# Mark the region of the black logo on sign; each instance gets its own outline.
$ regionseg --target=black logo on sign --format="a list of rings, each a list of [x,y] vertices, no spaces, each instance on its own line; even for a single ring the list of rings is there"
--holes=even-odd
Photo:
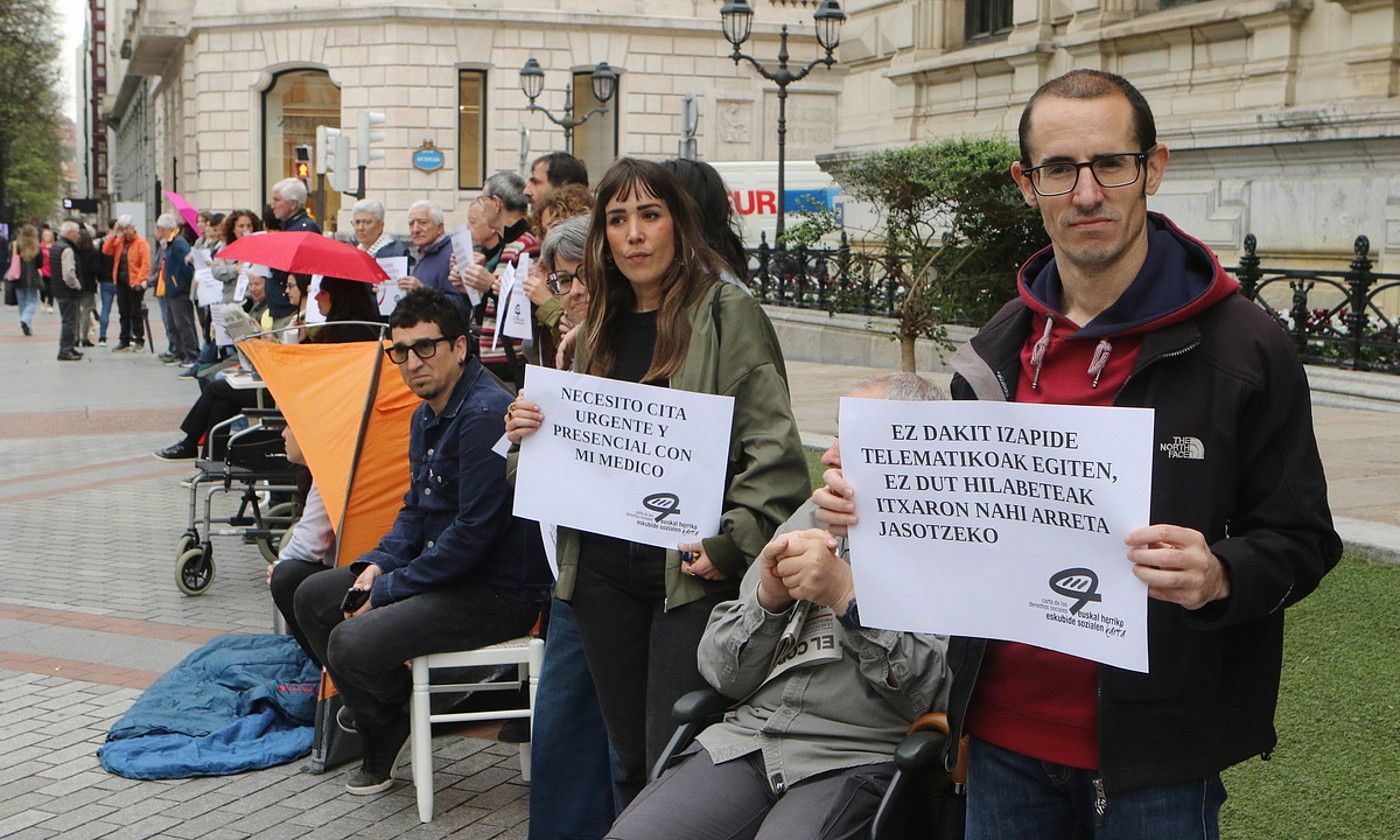
[[[680,512],[679,497],[673,493],[656,493],[646,496],[643,500],[643,506],[658,514],[655,518],[655,522],[661,522],[667,517]]]
[[[1070,568],[1056,573],[1049,579],[1049,586],[1055,593],[1076,600],[1068,611],[1075,616],[1090,601],[1101,602],[1103,597],[1096,592],[1099,582],[1096,572],[1087,568]]]

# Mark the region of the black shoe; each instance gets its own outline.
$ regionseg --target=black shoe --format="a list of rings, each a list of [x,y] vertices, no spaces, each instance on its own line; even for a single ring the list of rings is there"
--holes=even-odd
[[[153,452],[153,456],[162,460],[171,461],[194,460],[197,456],[198,447],[195,442],[185,438],[170,446]]]
[[[79,353],[75,351],[70,351],[68,352],[58,354],[57,359],[59,361],[77,361],[82,360],[83,356]]]
[[[80,343],[82,347],[90,348],[96,346],[92,341],[88,340],[84,340]]]
[[[176,357],[171,352],[164,352],[157,354],[157,358],[164,363],[169,363],[174,362]]]
[[[33,334],[30,324],[25,322],[21,322],[22,333],[26,336],[32,336]]]
[[[530,742],[530,720],[525,718],[513,718],[504,722],[497,736],[497,740],[502,743],[511,743],[518,744]]]
[[[409,748],[410,722],[407,714],[399,713],[381,729],[364,733],[365,749],[361,768],[352,774],[347,781],[346,792],[356,795],[372,795],[386,791],[393,785],[392,772],[404,759]]]
[[[133,346],[128,342],[119,342],[117,345],[111,348],[111,352],[129,352]]]

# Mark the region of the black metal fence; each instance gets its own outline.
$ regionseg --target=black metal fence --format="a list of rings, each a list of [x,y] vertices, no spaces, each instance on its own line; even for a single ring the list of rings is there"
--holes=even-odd
[[[1352,369],[1400,373],[1400,319],[1387,313],[1381,303],[1384,295],[1393,294],[1392,311],[1400,300],[1400,274],[1374,273],[1367,236],[1356,237],[1353,258],[1346,270],[1281,269],[1261,267],[1255,235],[1247,235],[1239,265],[1225,268],[1239,280],[1243,293],[1272,315],[1293,338],[1301,356],[1308,362]],[[900,255],[887,252],[853,251],[844,233],[837,248],[771,248],[764,238],[758,247],[750,249],[750,286],[758,300],[769,304],[827,311],[896,317],[904,295]],[[963,319],[951,318],[949,323],[966,323]]]

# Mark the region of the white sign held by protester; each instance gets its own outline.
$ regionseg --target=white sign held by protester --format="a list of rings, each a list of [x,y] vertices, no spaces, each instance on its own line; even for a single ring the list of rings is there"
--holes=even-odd
[[[398,280],[408,274],[408,258],[404,256],[377,259],[376,261],[388,276],[388,279],[377,284],[375,290],[379,313],[383,316],[390,316],[398,303],[406,294],[398,285]]]
[[[196,249],[191,251],[194,272],[193,277],[195,288],[196,303],[201,306],[209,306],[222,300],[223,284],[213,276],[212,271],[210,251],[205,249]]]
[[[527,342],[533,338],[531,319],[531,303],[525,290],[525,283],[531,264],[529,253],[521,254],[518,264],[514,267],[510,298],[503,298],[504,313],[498,316],[498,321],[505,336]]]
[[[543,428],[525,438],[520,448],[514,506],[517,516],[670,549],[718,533],[723,502],[733,408],[732,397],[701,394],[528,366],[524,397],[542,406]]]
[[[228,303],[218,302],[210,305],[210,315],[216,346],[225,347],[233,346],[234,342],[227,328],[225,311],[229,309],[242,309],[237,303]]]
[[[860,520],[850,531],[852,565],[863,624],[893,630],[957,635],[1022,642],[1134,671],[1148,671],[1147,586],[1133,574],[1123,537],[1149,523],[1153,410],[986,402],[907,402],[842,398],[840,412],[840,445],[844,477],[854,486]]]
[[[457,224],[453,229],[451,235],[451,243],[456,264],[459,273],[464,272],[467,267],[475,263],[473,239],[469,227],[464,224]],[[466,293],[473,307],[480,305],[481,299],[481,292],[469,284],[466,287]]]
[[[233,302],[241,303],[245,300],[249,283],[250,273],[246,264],[241,270],[236,282],[233,297]]]
[[[305,305],[304,320],[307,325],[326,323],[326,314],[320,311],[317,300],[322,280],[322,275],[312,275],[306,295],[307,299]],[[287,283],[291,283],[295,280],[289,275]]]

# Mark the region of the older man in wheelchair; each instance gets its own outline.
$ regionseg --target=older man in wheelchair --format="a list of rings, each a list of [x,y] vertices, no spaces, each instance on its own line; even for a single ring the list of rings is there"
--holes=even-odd
[[[737,838],[823,840],[864,835],[896,770],[892,755],[912,722],[928,711],[947,706],[946,637],[881,630],[861,626],[844,541],[814,527],[810,500],[782,527],[745,574],[738,599],[718,605],[712,613],[698,651],[699,671],[722,695],[738,703],[679,754],[621,815],[607,836],[621,840],[664,837],[674,840]],[[936,386],[913,374],[896,374],[860,382],[851,397],[926,400],[943,398]],[[839,445],[835,444],[821,458],[829,466],[840,467]]]

